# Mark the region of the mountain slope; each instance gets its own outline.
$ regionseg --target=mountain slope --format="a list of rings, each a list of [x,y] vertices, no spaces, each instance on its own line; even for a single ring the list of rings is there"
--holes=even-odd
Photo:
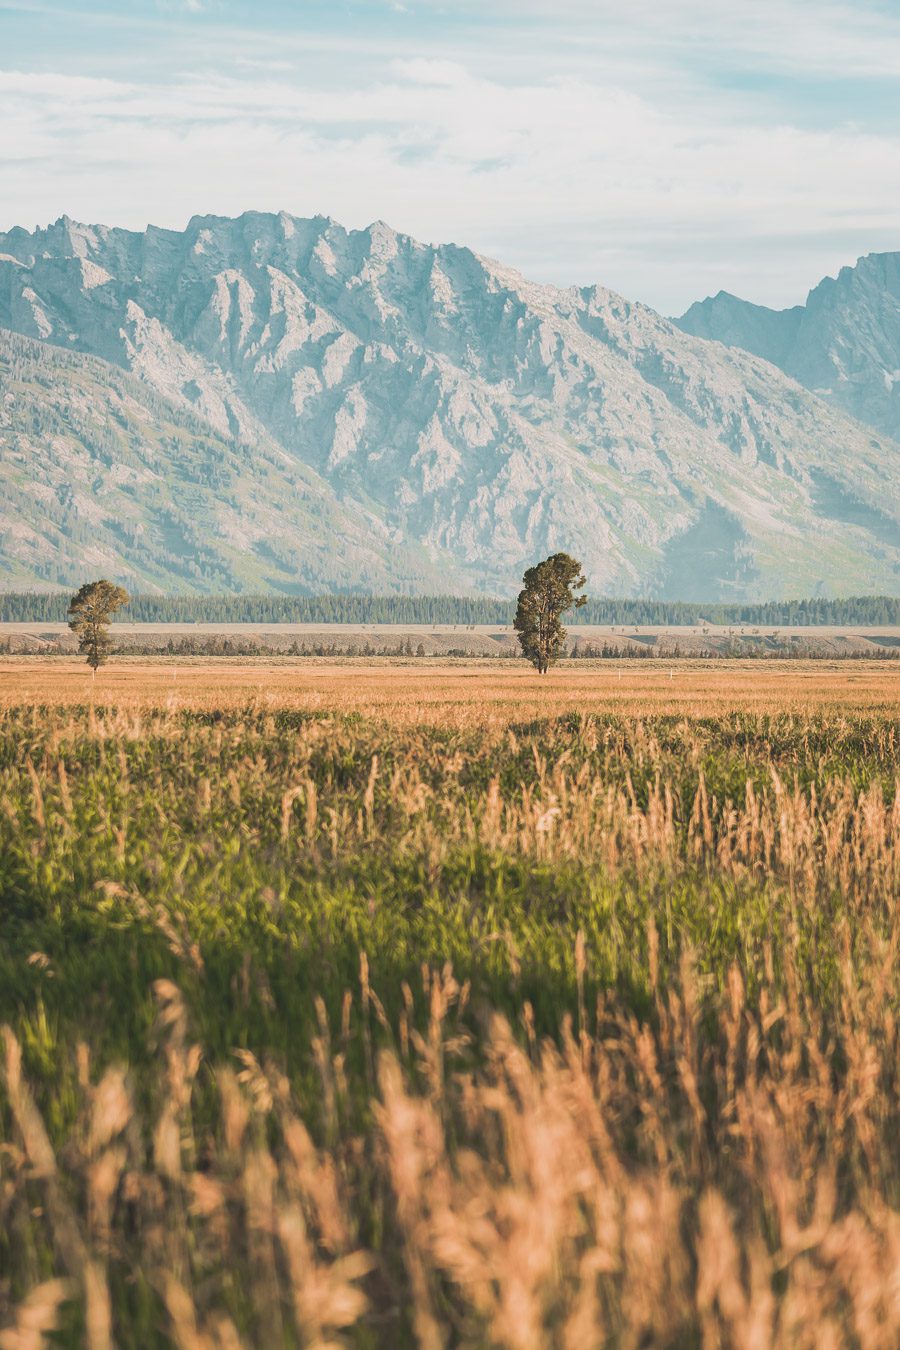
[[[826,278],[810,292],[805,305],[778,311],[755,305],[724,292],[693,305],[677,322],[684,332],[746,349],[775,364],[807,388],[828,399],[854,417],[895,438],[900,437],[900,252],[861,257],[855,266],[843,268],[836,279]]]
[[[595,591],[705,599],[900,591],[900,507],[893,494],[900,454],[895,442],[875,438],[754,356],[693,338],[656,314],[598,287],[581,290],[540,286],[461,247],[427,247],[380,224],[350,233],[329,220],[248,214],[236,220],[196,217],[183,233],[150,228],[143,234],[61,221],[41,232],[10,231],[0,245],[0,323],[41,341],[96,355],[125,368],[231,443],[241,444],[252,467],[263,445],[277,445],[293,465],[329,487],[339,508],[377,522],[377,530],[427,557],[446,581],[510,593],[527,562],[562,547],[582,557]],[[270,539],[279,540],[284,527],[282,503],[274,502],[267,520]],[[341,532],[329,536],[339,553]]]
[[[144,383],[105,362],[55,348],[0,330],[0,568],[6,585],[74,585],[90,574],[103,574],[143,591],[311,591],[359,586],[385,591],[398,584],[435,589],[446,579],[423,558],[404,553],[371,518],[338,502],[329,486],[274,445],[258,437],[251,450],[220,435],[190,412],[171,404]],[[332,547],[337,536],[344,542],[339,554]]]

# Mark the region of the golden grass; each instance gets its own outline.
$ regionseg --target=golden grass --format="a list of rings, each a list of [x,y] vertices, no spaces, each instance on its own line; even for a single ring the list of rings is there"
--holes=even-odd
[[[358,998],[348,990],[340,1032],[322,1015],[315,1056],[332,1142],[317,1148],[303,1120],[307,1111],[280,1070],[245,1051],[207,1076],[217,1102],[218,1126],[209,1138],[198,1136],[195,1097],[202,1061],[180,993],[169,981],[156,982],[160,1060],[151,1122],[140,1121],[128,1076],[117,1066],[97,1074],[86,1047],[80,1048],[78,1116],[64,1147],[68,1186],[22,1072],[19,1041],[5,1028],[5,1084],[16,1136],[6,1148],[4,1215],[23,1235],[39,1223],[48,1228],[64,1276],[34,1285],[0,1336],[2,1350],[39,1350],[64,1298],[81,1298],[83,1339],[67,1343],[112,1350],[116,1297],[122,1302],[122,1272],[152,1299],[142,1336],[186,1350],[279,1345],[334,1350],[343,1345],[494,1346],[511,1350],[694,1347],[746,1350],[893,1350],[900,1341],[900,1215],[885,1197],[895,1189],[897,1169],[888,1137],[897,1080],[897,1035],[883,971],[845,968],[842,1012],[832,1027],[847,1061],[842,1076],[830,1073],[820,1015],[803,996],[801,971],[793,965],[795,997],[771,1006],[749,1007],[736,966],[719,1001],[707,1006],[688,958],[677,980],[656,994],[654,1019],[644,1025],[601,1001],[579,1034],[568,1020],[559,1043],[535,1043],[526,1004],[521,1038],[503,1017],[492,1018],[481,1069],[464,1066],[468,1036],[458,1022],[468,995],[448,971],[425,971],[419,997],[431,1011],[424,1033],[403,1034],[378,1056],[374,1147],[344,1131],[348,1025],[378,999],[362,971]],[[401,1246],[394,1262],[374,1258],[359,1245],[359,1197],[378,1195]],[[846,1196],[848,1168],[860,1177],[851,1200]]]
[[[495,725],[574,712],[611,712],[629,716],[671,712],[691,716],[711,716],[740,711],[755,713],[805,711],[900,712],[900,670],[891,663],[767,662],[581,662],[560,666],[541,678],[526,664],[504,660],[454,664],[316,660],[303,658],[281,662],[259,660],[166,662],[118,659],[102,669],[94,681],[83,663],[23,658],[0,662],[0,707],[33,704],[70,705],[93,701],[126,709],[234,709],[253,704],[261,710],[291,709],[384,717],[402,724]]]
[[[0,996],[0,1259],[0,1350],[38,1350],[51,1331],[64,1346],[171,1345],[183,1350],[369,1347],[672,1350],[895,1350],[900,1343],[900,804],[897,776],[900,678],[888,663],[577,663],[540,678],[523,665],[304,661],[179,662],[117,660],[92,678],[74,661],[9,660],[0,665],[0,871],[8,898],[0,972],[18,992]]]

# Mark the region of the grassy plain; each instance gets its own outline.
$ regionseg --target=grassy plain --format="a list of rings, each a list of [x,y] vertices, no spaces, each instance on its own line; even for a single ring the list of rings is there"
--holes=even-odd
[[[717,666],[576,663],[543,679],[510,664],[199,663],[116,662],[92,679],[74,662],[0,663],[0,1012],[6,1051],[0,1082],[0,1314],[4,1347],[38,1345],[41,1325],[69,1346],[377,1345],[862,1347],[887,1350],[900,1342],[900,966],[900,679],[890,664],[729,663]]]
[[[122,710],[179,709],[199,711],[276,710],[385,718],[395,724],[494,725],[568,713],[640,715],[653,712],[697,716],[734,712],[900,712],[900,668],[889,662],[767,661],[589,661],[565,662],[540,679],[524,662],[403,659],[241,658],[213,661],[202,658],[158,659],[120,658],[98,672],[95,682],[83,661],[52,658],[0,660],[0,705],[49,705],[108,704]]]

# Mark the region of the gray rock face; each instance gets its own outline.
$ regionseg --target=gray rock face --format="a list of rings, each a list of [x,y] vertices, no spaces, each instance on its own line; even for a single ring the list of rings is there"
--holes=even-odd
[[[0,575],[6,585],[74,586],[87,575],[105,575],[142,592],[368,590],[465,588],[465,576],[435,566],[423,550],[401,544],[375,515],[338,500],[331,486],[264,435],[247,446],[214,431],[188,409],[168,401],[143,382],[104,361],[0,330]]]
[[[724,292],[693,305],[676,323],[686,333],[745,349],[775,364],[803,385],[865,423],[894,438],[900,437],[900,252],[866,255],[853,267],[844,267],[836,279],[826,278],[810,292],[805,305],[778,311],[755,305]]]
[[[250,213],[236,219],[195,217],[183,233],[150,228],[143,234],[61,220],[46,230],[0,234],[0,327],[123,367],[228,444],[240,446],[250,495],[261,447],[277,447],[291,471],[308,473],[329,497],[326,531],[334,556],[344,548],[341,518],[370,521],[374,540],[390,540],[399,560],[391,584],[422,589],[426,571],[446,578],[446,587],[512,593],[526,564],[561,548],[582,558],[595,593],[709,598],[900,592],[900,506],[894,492],[900,448],[867,432],[756,356],[690,336],[652,311],[605,290],[544,287],[464,248],[425,246],[380,224],[349,233],[331,220]],[[280,501],[267,499],[267,545],[287,556],[303,555],[304,535]],[[197,530],[216,528],[199,513]],[[284,588],[280,573],[266,583]],[[303,589],[316,583],[308,568]]]

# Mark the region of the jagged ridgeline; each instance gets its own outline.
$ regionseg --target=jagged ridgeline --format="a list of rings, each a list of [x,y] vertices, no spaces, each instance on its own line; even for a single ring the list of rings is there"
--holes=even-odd
[[[560,549],[581,559],[594,594],[743,603],[799,595],[900,595],[900,447],[886,435],[863,426],[756,355],[698,337],[599,286],[565,289],[531,283],[509,268],[456,246],[426,246],[381,224],[349,233],[330,219],[249,213],[235,220],[196,216],[184,231],[133,232],[61,220],[47,229],[0,234],[0,326],[20,336],[0,338],[0,573],[11,587],[75,586],[87,575],[105,575],[136,593],[263,592],[312,596],[326,592],[515,595],[524,567]]]
[[[843,267],[836,278],[827,277],[810,291],[805,304],[778,311],[750,303],[724,291],[695,304],[676,322],[686,332],[748,350],[773,363],[805,387],[832,401],[852,416],[896,439],[900,433],[900,253],[867,254],[852,267]]]
[[[301,597],[269,595],[171,596],[132,595],[128,605],[113,616],[113,622],[160,624],[193,622],[231,624],[307,623],[320,624],[510,625],[516,604],[498,599],[439,595],[427,596],[386,596],[351,594],[330,594]],[[821,599],[723,605],[643,600],[588,599],[586,606],[565,615],[565,626],[592,625],[749,625],[794,627],[867,625],[900,626],[900,599],[882,596],[828,600]],[[11,592],[0,595],[0,622],[59,622],[66,619],[69,592]]]

